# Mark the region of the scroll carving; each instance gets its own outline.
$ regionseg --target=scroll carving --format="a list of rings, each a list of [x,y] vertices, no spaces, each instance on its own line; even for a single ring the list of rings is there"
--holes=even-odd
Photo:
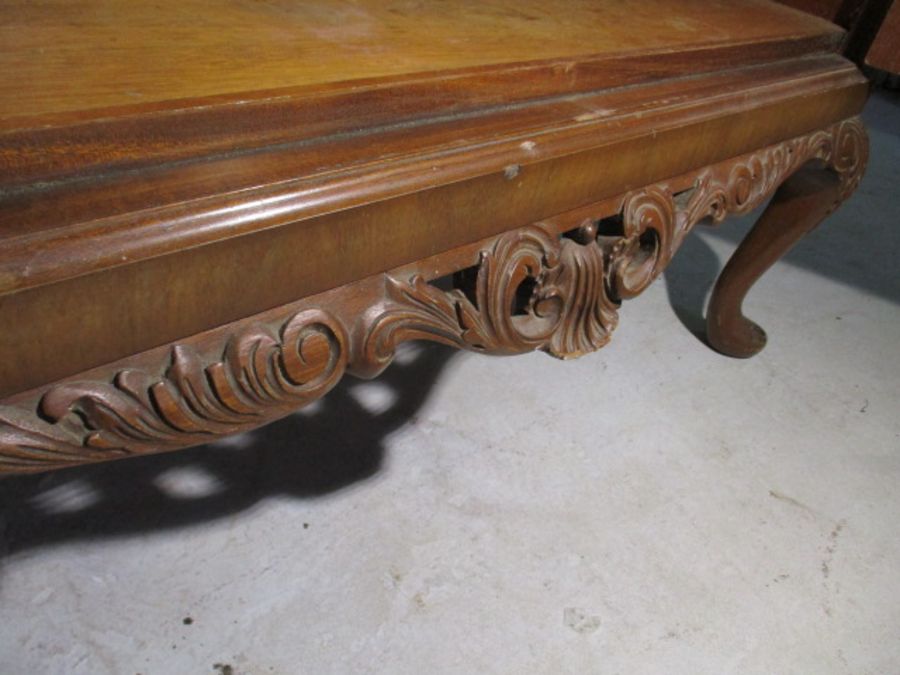
[[[710,218],[715,222],[720,222],[729,214],[742,214],[753,210],[772,194],[779,184],[807,162],[819,161],[836,172],[841,180],[840,199],[847,199],[855,190],[863,174],[868,158],[868,142],[866,132],[860,121],[854,118],[842,122],[828,129],[815,132],[754,153],[744,160],[734,163],[725,176],[722,170],[704,172],[698,177],[694,196],[684,211],[682,230],[705,218]]]
[[[387,302],[372,322],[364,342],[364,362],[372,368],[367,372],[377,372],[389,363],[396,345],[409,339],[429,339],[469,350],[507,356],[542,348],[558,357],[573,357],[598,348],[607,341],[616,321],[616,306],[605,291],[604,254],[595,242],[584,245],[559,237],[543,226],[533,225],[502,235],[491,249],[481,253],[472,300],[460,288],[445,293],[417,276],[405,281],[392,277],[387,278]]]
[[[574,239],[557,237],[540,224],[502,235],[491,249],[482,253],[473,302],[462,290],[440,291],[417,276],[407,280],[388,277],[388,302],[372,324],[365,342],[366,359],[376,373],[389,363],[395,344],[408,339],[431,339],[474,351],[508,355],[540,348],[559,358],[573,358],[606,345],[616,324],[619,301],[637,296],[661,274],[688,232],[701,220],[722,221],[726,215],[747,213],[762,203],[785,178],[809,161],[820,160],[839,174],[844,198],[854,190],[866,165],[867,147],[865,132],[859,120],[852,119],[810,135],[794,139],[699,173],[686,197],[674,195],[667,186],[652,186],[626,195],[621,206],[622,234],[602,237],[594,221],[584,223]],[[515,314],[515,296],[527,281],[531,293]]]
[[[143,370],[120,370],[111,382],[73,381],[51,388],[40,400],[40,413],[50,424],[38,419],[15,417],[17,409],[0,411],[0,468],[11,470],[39,470],[49,465],[117,458],[124,455],[165,450],[207,442],[221,436],[252,428],[288,413],[324,395],[343,375],[347,356],[347,338],[342,325],[325,311],[314,309],[299,312],[284,323],[278,336],[263,325],[251,325],[228,340],[221,359],[205,365],[193,347],[177,345],[171,351],[171,363],[161,378]]]
[[[850,195],[860,180],[867,158],[867,139],[861,123],[853,118],[828,128],[698,172],[690,189],[675,194],[667,183],[625,194],[618,218],[620,230],[612,234],[590,219],[563,237],[549,224],[537,223],[500,235],[482,251],[474,271],[460,274],[455,288],[445,291],[418,275],[384,274],[381,285],[346,286],[347,303],[339,300],[326,310],[313,300],[274,327],[251,320],[241,322],[221,345],[201,350],[187,343],[175,345],[157,370],[122,368],[108,379],[70,380],[51,386],[31,408],[24,405],[0,406],[0,472],[24,472],[195,445],[257,426],[288,413],[326,394],[347,370],[370,377],[388,366],[398,343],[421,338],[487,354],[515,354],[540,349],[560,358],[574,358],[605,345],[616,325],[621,301],[638,295],[662,272],[690,229],[700,221],[720,222],[727,214],[746,213],[762,203],[785,178],[809,161],[820,161],[840,175],[842,199]]]

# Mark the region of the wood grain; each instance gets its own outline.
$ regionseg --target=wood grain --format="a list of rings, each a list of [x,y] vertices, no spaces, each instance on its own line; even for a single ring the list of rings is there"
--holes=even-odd
[[[170,217],[158,210],[126,216],[132,223],[150,215],[151,221],[135,232],[111,227],[103,237],[87,234],[103,221],[65,230],[50,241],[29,239],[8,244],[3,255],[13,259],[6,276],[10,284],[31,285],[44,274],[59,281],[0,295],[0,312],[18,319],[0,331],[0,395],[31,387],[303,297],[402,264],[596,200],[824,126],[859,111],[867,88],[859,82],[796,99],[796,91],[765,106],[738,106],[729,113],[723,101],[709,101],[709,114],[667,126],[654,114],[643,115],[634,136],[622,133],[604,142],[591,126],[578,128],[575,137],[562,133],[556,150],[553,137],[516,136],[504,146],[495,143],[485,147],[482,161],[474,151],[387,165],[383,174],[370,166],[364,175],[331,176],[335,183],[281,184],[258,193],[230,195],[205,212],[205,203],[177,206]],[[532,138],[538,148],[546,142],[548,152],[535,158],[521,146]],[[516,164],[522,167],[514,179],[507,178],[503,167]],[[326,214],[304,217],[303,210],[330,206]],[[131,252],[144,245],[157,255],[145,258]],[[30,339],[40,334],[44,349],[30,349]],[[193,243],[212,234],[219,240],[200,246]]]
[[[399,343],[410,340],[432,340],[484,354],[507,355],[542,349],[559,358],[573,358],[605,345],[617,323],[619,302],[640,294],[664,269],[690,229],[700,221],[719,222],[729,214],[746,213],[762,203],[783,180],[814,160],[832,168],[843,197],[855,188],[865,167],[867,147],[861,123],[853,120],[623,195],[614,202],[597,204],[417,262],[194,337],[11,399],[12,405],[0,406],[0,472],[27,472],[185,447],[259,425],[323,396],[347,370],[371,378],[388,366]],[[455,271],[455,288],[447,291],[429,282]]]
[[[659,51],[674,52],[698,45],[796,39],[836,32],[830,24],[752,0],[681,0],[675,13],[669,0],[567,0],[550,4],[537,0],[458,0],[452,3],[399,0],[231,0],[211,5],[203,0],[160,2],[145,0],[3,0],[0,34],[0,70],[5,74],[0,92],[0,118],[6,126],[23,117],[304,86],[320,86],[357,80],[581,56]]]
[[[718,279],[712,294],[707,315],[707,336],[710,344],[721,353],[738,358],[748,358],[762,350],[767,342],[767,335],[763,329],[744,315],[742,309],[743,302],[752,285],[776,262],[836,207],[840,200],[840,181],[837,175],[817,167],[807,167],[790,178],[780,187],[762,215],[734,253]]]
[[[370,375],[386,364],[397,341],[425,337],[492,354],[538,348],[568,358],[602,345],[616,323],[618,302],[638,294],[667,263],[687,229],[700,219],[742,211],[808,158],[835,162],[829,143],[861,111],[869,88],[857,69],[836,52],[844,33],[831,24],[765,0],[565,0],[550,4],[536,0],[393,0],[225,1],[156,2],[0,0],[0,399],[5,400],[0,435],[14,461],[27,464],[54,458],[171,448],[255,425],[325,393],[345,370]],[[429,281],[453,273],[459,286],[449,295]]]

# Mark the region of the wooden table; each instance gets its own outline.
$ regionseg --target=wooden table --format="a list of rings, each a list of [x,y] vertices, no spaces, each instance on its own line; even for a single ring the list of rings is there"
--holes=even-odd
[[[424,338],[491,355],[541,350],[566,359],[604,346],[617,322],[620,302],[639,294],[660,274],[692,226],[752,210],[779,188],[770,206],[722,274],[709,308],[709,341],[717,350],[746,357],[762,348],[766,335],[741,314],[741,301],[756,278],[855,189],[866,163],[867,138],[858,118],[868,87],[856,68],[838,54],[843,33],[834,25],[783,6],[755,0],[560,0],[461,0],[457,2],[380,0],[228,1],[12,0],[3,4],[0,43],[0,472],[28,472],[190,446],[265,423],[323,396],[345,373],[373,377],[390,363],[397,343]]]

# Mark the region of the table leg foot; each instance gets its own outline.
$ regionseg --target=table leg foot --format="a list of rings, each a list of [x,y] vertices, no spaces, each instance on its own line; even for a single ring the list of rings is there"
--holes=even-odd
[[[842,184],[839,175],[830,169],[808,164],[788,178],[779,188],[760,218],[732,256],[720,276],[713,291],[707,315],[707,337],[711,346],[721,353],[738,358],[746,358],[755,355],[766,345],[766,332],[742,313],[742,305],[745,297],[756,281],[778,260],[839,205],[842,199]]]

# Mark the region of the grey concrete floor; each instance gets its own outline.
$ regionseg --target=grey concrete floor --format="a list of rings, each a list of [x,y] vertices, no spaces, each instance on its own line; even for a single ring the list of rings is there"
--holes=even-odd
[[[318,405],[260,431],[190,451],[0,483],[0,674],[341,673],[886,673],[900,673],[900,211],[900,98],[878,94],[867,108],[873,153],[870,169],[857,195],[762,280],[745,307],[771,333],[768,349],[747,362],[712,353],[696,336],[711,281],[750,222],[737,221],[691,236],[665,277],[624,308],[612,345],[576,362],[561,363],[541,354],[498,360],[431,347],[410,350],[376,382],[346,381]]]

